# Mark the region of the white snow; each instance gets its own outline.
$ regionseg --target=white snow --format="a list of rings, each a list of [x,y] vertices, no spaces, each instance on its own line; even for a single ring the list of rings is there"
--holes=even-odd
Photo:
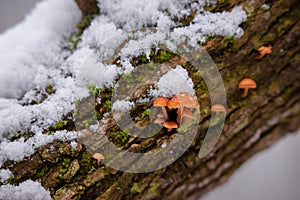
[[[117,100],[113,103],[112,108],[112,110],[115,111],[129,111],[134,105],[134,103],[130,101],[124,100]]]
[[[55,140],[66,141],[74,139],[78,137],[78,135],[76,132],[58,131],[51,135],[50,135],[39,133],[25,141],[24,138],[12,142],[5,140],[0,143],[0,165],[2,165],[5,161],[10,160],[17,161],[22,159],[25,157],[32,155],[35,151],[35,149],[41,146],[45,145],[54,141]]]
[[[76,141],[71,141],[70,145],[72,149],[76,149],[78,144]]]
[[[53,71],[54,69],[58,69],[68,52],[63,50],[63,46],[66,45],[66,39],[74,29],[76,24],[80,18],[80,14],[75,4],[72,0],[67,0],[63,1],[59,0],[48,0],[37,4],[36,8],[28,15],[24,21],[4,33],[0,35],[0,55],[2,55],[0,62],[0,97],[9,98],[19,98],[31,89],[37,88],[39,89],[44,87],[50,82],[47,77],[55,75]]]
[[[194,85],[191,79],[188,75],[188,73],[182,66],[178,66],[174,69],[172,69],[167,73],[160,78],[156,85],[158,88],[158,90],[151,89],[149,92],[150,96],[159,96],[172,97],[173,94],[177,94],[181,92],[185,92],[190,94],[194,94]]]
[[[265,10],[269,10],[270,8],[271,7],[267,4],[263,4],[261,8]]]
[[[31,180],[27,180],[23,182],[18,186],[8,185],[4,185],[0,187],[0,199],[7,200],[51,200],[50,192],[43,188],[39,182],[35,182]]]
[[[6,169],[1,169],[0,172],[0,183],[4,183],[5,181],[11,177],[11,175],[12,175],[10,170]]]

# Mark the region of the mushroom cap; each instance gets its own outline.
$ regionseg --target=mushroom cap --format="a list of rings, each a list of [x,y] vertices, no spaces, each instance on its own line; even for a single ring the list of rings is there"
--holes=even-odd
[[[156,124],[161,124],[165,122],[164,118],[159,118],[161,117],[157,118],[154,120],[155,125]]]
[[[182,117],[186,117],[189,118],[194,119],[195,117],[191,110],[186,108],[183,110]]]
[[[169,101],[170,101],[168,98],[164,97],[158,97],[153,103],[154,106],[167,106]]]
[[[198,102],[196,97],[193,95],[188,93],[182,92],[181,93],[174,95],[170,101],[168,103],[168,108],[172,109],[175,108],[183,107],[192,108],[200,108],[200,106]]]
[[[96,154],[93,154],[93,158],[99,160],[101,160],[105,158],[102,154],[98,153],[94,153]]]
[[[216,112],[225,112],[226,110],[224,106],[220,104],[216,104],[211,107],[211,111]]]
[[[170,122],[165,122],[164,125],[165,128],[170,129],[174,128],[178,128],[178,124],[174,122],[168,121]]]
[[[260,46],[262,47],[258,48],[258,51],[262,54],[271,54],[272,52],[272,46]]]
[[[249,78],[243,78],[245,79],[241,80],[238,86],[240,88],[256,88],[257,85],[256,85],[255,81]]]
[[[178,99],[178,97],[177,99],[175,94],[172,99],[168,102],[168,108],[172,109],[181,107],[180,103]]]

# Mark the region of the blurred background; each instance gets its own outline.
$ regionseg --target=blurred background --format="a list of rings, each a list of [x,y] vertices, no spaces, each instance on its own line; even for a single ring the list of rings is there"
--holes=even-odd
[[[266,200],[300,200],[300,132],[286,136],[270,148],[256,155],[248,161],[230,178],[228,182],[205,196],[201,200]],[[26,15],[33,8],[35,4],[42,0],[0,0],[0,34],[11,27],[22,21]]]

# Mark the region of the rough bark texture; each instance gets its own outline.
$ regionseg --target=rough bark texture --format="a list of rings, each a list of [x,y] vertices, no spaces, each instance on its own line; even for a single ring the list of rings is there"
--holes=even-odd
[[[97,2],[94,0],[75,0],[75,1],[80,9],[84,17],[85,16],[92,15],[98,13],[99,11],[99,7],[98,9]]]
[[[98,167],[96,160],[92,159],[86,150],[79,145],[77,150],[71,150],[69,143],[55,142],[51,144],[54,148],[49,152],[50,145],[39,148],[36,154],[18,163],[6,162],[5,167],[10,168],[15,177],[12,183],[16,184],[30,178],[40,181],[44,187],[49,189],[54,199],[185,199],[197,199],[207,192],[225,182],[239,166],[256,153],[270,146],[287,133],[300,129],[300,81],[300,3],[296,0],[229,0],[213,9],[218,10],[228,9],[241,4],[251,17],[242,25],[246,32],[242,38],[228,41],[220,37],[214,37],[203,47],[208,51],[215,61],[223,78],[227,92],[228,104],[227,115],[224,130],[212,152],[203,159],[198,159],[197,155],[209,124],[210,114],[209,94],[205,93],[205,86],[203,81],[197,81],[197,77],[190,73],[193,80],[198,84],[202,91],[197,91],[201,102],[201,107],[205,112],[201,112],[203,118],[199,126],[199,132],[193,144],[181,158],[171,165],[163,169],[150,173],[138,174],[124,173],[102,166]],[[250,91],[246,98],[242,98],[242,91],[237,88],[238,82],[245,77],[250,77],[256,81],[258,88]],[[255,59],[256,51],[261,45],[271,45],[274,52],[260,60]],[[147,148],[156,145],[156,141],[152,139],[145,142],[143,146]],[[266,2],[272,7],[268,10],[264,10],[260,7]]]

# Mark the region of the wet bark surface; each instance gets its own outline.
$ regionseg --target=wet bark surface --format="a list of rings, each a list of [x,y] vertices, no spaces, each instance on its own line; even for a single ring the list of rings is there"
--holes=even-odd
[[[209,191],[225,182],[245,161],[258,152],[270,146],[286,134],[299,129],[300,105],[300,5],[297,0],[282,0],[278,1],[258,0],[229,0],[213,9],[214,11],[227,10],[237,5],[241,5],[247,12],[250,18],[242,25],[246,33],[240,39],[226,40],[221,37],[215,37],[209,40],[204,47],[213,58],[222,76],[226,90],[228,103],[226,120],[223,132],[211,153],[203,159],[198,159],[198,153],[210,121],[210,99],[204,82],[191,72],[189,72],[194,82],[198,87],[197,94],[201,103],[201,122],[199,126],[198,133],[191,147],[185,152],[183,156],[171,165],[155,172],[138,174],[122,172],[97,164],[83,145],[78,144],[77,149],[72,149],[69,142],[54,142],[38,149],[34,155],[17,163],[9,161],[3,167],[11,169],[14,176],[13,184],[17,184],[29,178],[40,181],[45,188],[49,189],[54,199],[197,199]],[[158,148],[163,140],[168,140],[164,136],[145,140],[137,145],[129,139],[123,146],[127,149],[142,151]],[[242,98],[242,92],[237,86],[240,80],[249,77],[256,81],[257,89],[250,89],[247,98]],[[255,58],[258,48],[262,46],[273,46],[273,53],[265,56],[259,60]],[[117,131],[113,121],[107,130],[108,134]],[[271,6],[269,10],[265,10],[260,7],[265,3]],[[178,62],[174,56],[166,65]]]

